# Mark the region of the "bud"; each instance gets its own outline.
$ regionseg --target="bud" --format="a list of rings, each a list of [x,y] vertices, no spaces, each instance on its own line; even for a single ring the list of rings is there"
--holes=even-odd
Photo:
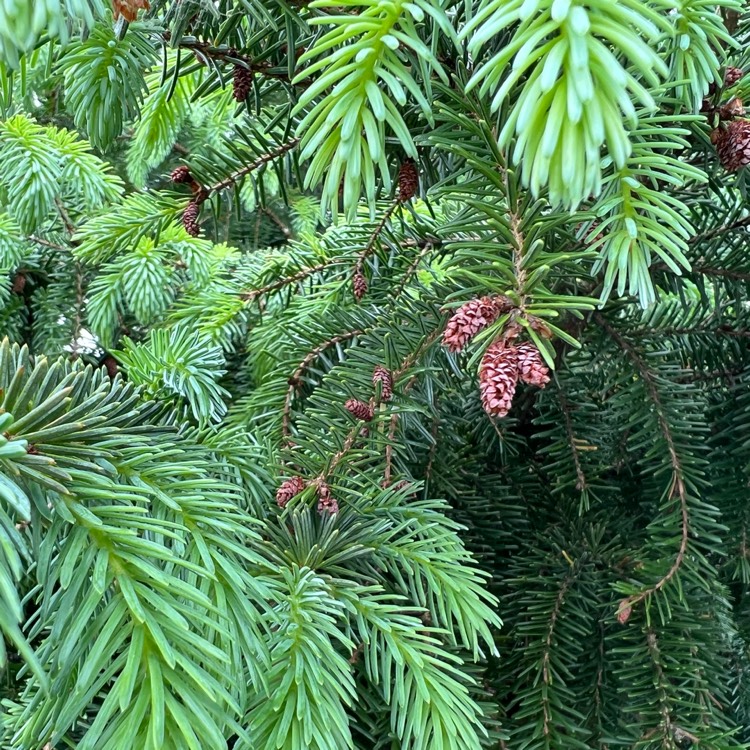
[[[617,618],[619,623],[623,625],[627,623],[632,613],[632,607],[630,604],[630,598],[625,599],[621,600],[618,606]]]

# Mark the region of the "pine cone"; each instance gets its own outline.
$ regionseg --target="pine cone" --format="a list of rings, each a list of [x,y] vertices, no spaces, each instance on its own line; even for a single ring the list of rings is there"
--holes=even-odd
[[[461,351],[474,336],[494,322],[505,308],[503,303],[498,299],[486,296],[469,301],[456,310],[447,323],[443,336],[443,343],[453,353]]]
[[[744,71],[737,67],[731,66],[726,69],[724,76],[724,85],[728,88],[733,86],[742,79],[744,75]]]
[[[530,342],[525,342],[517,345],[518,369],[520,378],[523,382],[543,388],[550,381],[549,370],[536,346]]]
[[[481,362],[479,370],[481,399],[485,411],[492,416],[504,417],[509,412],[515,392],[518,378],[518,353],[516,347],[507,345],[501,340],[493,343],[487,350]]]
[[[326,514],[333,515],[339,512],[339,507],[335,498],[331,495],[329,486],[325,482],[321,482],[318,487],[318,499],[317,510],[321,515]]]
[[[280,508],[284,509],[290,500],[304,490],[306,483],[302,477],[295,476],[284,481],[277,490],[276,495],[276,503]]]
[[[712,134],[712,140],[716,146],[717,153],[722,166],[729,172],[735,172],[750,164],[750,120],[741,119],[730,122],[725,129],[717,129]]]
[[[368,404],[362,401],[354,399],[348,399],[345,404],[345,408],[354,416],[358,419],[365,421],[371,421],[374,415],[373,410]]]
[[[372,378],[373,385],[376,386],[379,382],[381,385],[381,390],[380,395],[381,401],[388,401],[392,398],[393,392],[393,378],[391,373],[388,369],[381,365],[376,365]]]
[[[241,65],[235,65],[233,73],[233,97],[238,102],[242,102],[246,100],[250,92],[252,85],[253,75],[251,70]]]
[[[413,160],[407,160],[401,166],[398,177],[398,200],[403,203],[411,199],[417,193],[419,182],[417,168]]]
[[[195,237],[199,235],[200,231],[200,227],[198,220],[200,209],[199,204],[194,201],[190,201],[184,211],[182,221],[184,227],[188,234]]]
[[[170,177],[171,181],[178,184],[189,183],[193,182],[193,177],[188,166],[184,165],[180,165],[172,171]]]
[[[354,274],[353,279],[353,290],[355,298],[359,303],[366,294],[368,290],[368,282],[361,270],[357,269]]]

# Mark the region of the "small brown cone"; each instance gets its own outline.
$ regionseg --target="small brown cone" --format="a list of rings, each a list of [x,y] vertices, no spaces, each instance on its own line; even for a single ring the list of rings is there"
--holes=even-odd
[[[190,183],[193,182],[193,178],[188,166],[184,165],[180,165],[173,170],[170,175],[171,181],[178,184]]]
[[[411,199],[417,193],[419,183],[418,172],[415,164],[413,160],[407,160],[401,166],[398,177],[398,200],[403,203]]]
[[[184,227],[188,234],[195,237],[199,235],[200,231],[200,227],[198,220],[200,209],[199,204],[194,201],[190,201],[184,211],[182,221]]]
[[[735,172],[750,164],[750,120],[740,119],[729,123],[725,129],[717,129],[712,134],[712,140],[715,144],[719,159],[723,167],[729,172]]]
[[[276,503],[280,508],[284,509],[290,500],[304,490],[306,485],[305,480],[298,476],[294,476],[282,483],[277,490],[276,495]]]
[[[544,388],[550,379],[549,370],[536,346],[530,342],[525,342],[517,345],[518,366],[519,376],[522,381],[529,384]]]
[[[354,416],[358,419],[365,421],[371,421],[373,417],[373,411],[369,404],[359,400],[353,399],[348,399],[345,404],[345,408]]]
[[[318,486],[318,499],[317,510],[322,515],[333,515],[339,512],[339,507],[337,501],[331,494],[329,486],[324,482],[320,482]]]
[[[233,97],[238,102],[242,102],[246,100],[252,87],[253,74],[251,70],[241,65],[235,65],[233,73]]]
[[[483,407],[490,416],[505,417],[510,410],[516,389],[518,377],[518,355],[516,347],[506,345],[505,341],[499,340],[490,345],[481,361],[479,372],[480,380],[480,393]]]
[[[728,66],[724,75],[724,85],[728,88],[732,87],[742,79],[744,75],[744,71],[740,68],[732,66]]]
[[[372,378],[373,385],[376,386],[379,382],[381,385],[380,397],[381,401],[388,401],[392,398],[393,392],[393,378],[391,373],[388,369],[381,365],[377,365],[374,370]]]
[[[353,279],[353,290],[355,299],[360,302],[367,293],[368,289],[368,282],[361,270],[357,269],[354,274]]]
[[[453,353],[461,351],[472,338],[496,320],[504,308],[503,298],[494,298],[486,296],[469,301],[456,310],[447,323],[443,336],[443,344]]]

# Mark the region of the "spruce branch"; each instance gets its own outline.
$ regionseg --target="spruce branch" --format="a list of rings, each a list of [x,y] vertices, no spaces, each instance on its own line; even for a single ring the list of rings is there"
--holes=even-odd
[[[687,491],[681,462],[653,373],[639,352],[612,326],[608,322],[601,313],[595,312],[594,319],[617,344],[632,362],[643,381],[656,413],[658,424],[668,451],[672,474],[667,497],[678,499],[680,519],[680,542],[674,561],[668,571],[652,586],[629,598],[619,607],[624,611],[656,594],[678,575],[686,556],[688,549],[690,526]]]

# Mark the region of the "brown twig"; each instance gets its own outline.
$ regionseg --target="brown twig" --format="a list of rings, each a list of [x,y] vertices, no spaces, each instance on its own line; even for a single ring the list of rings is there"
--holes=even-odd
[[[365,247],[359,255],[355,267],[355,274],[362,273],[364,262],[374,248],[377,241],[385,226],[396,207],[401,202],[397,199],[392,202],[384,213],[381,219],[372,232]]]
[[[351,339],[362,334],[362,330],[356,329],[335,336],[319,345],[309,352],[301,362],[289,380],[289,387],[287,393],[283,412],[282,429],[282,435],[287,438],[290,434],[291,408],[295,394],[302,383],[301,379],[314,360],[318,358],[327,348]]]
[[[314,266],[302,269],[296,273],[288,277],[284,277],[261,288],[240,293],[240,298],[246,302],[250,302],[270,292],[275,291],[289,285],[293,284],[306,278],[333,265],[338,261],[334,260],[325,262]]]
[[[581,465],[580,456],[573,431],[569,405],[562,388],[558,388],[558,398],[565,426],[565,428],[574,463],[577,479],[576,489],[582,492],[587,489],[587,481]]]
[[[638,594],[630,597],[626,601],[628,606],[631,607],[656,593],[669,583],[679,571],[686,556],[689,538],[689,516],[687,494],[683,476],[683,470],[654,377],[644,360],[631,344],[622,337],[619,332],[608,323],[601,313],[595,312],[594,319],[605,330],[632,361],[643,381],[656,413],[658,423],[666,444],[672,469],[672,478],[669,490],[670,498],[678,497],[679,502],[681,529],[681,535],[679,548],[672,566],[657,583]]]

